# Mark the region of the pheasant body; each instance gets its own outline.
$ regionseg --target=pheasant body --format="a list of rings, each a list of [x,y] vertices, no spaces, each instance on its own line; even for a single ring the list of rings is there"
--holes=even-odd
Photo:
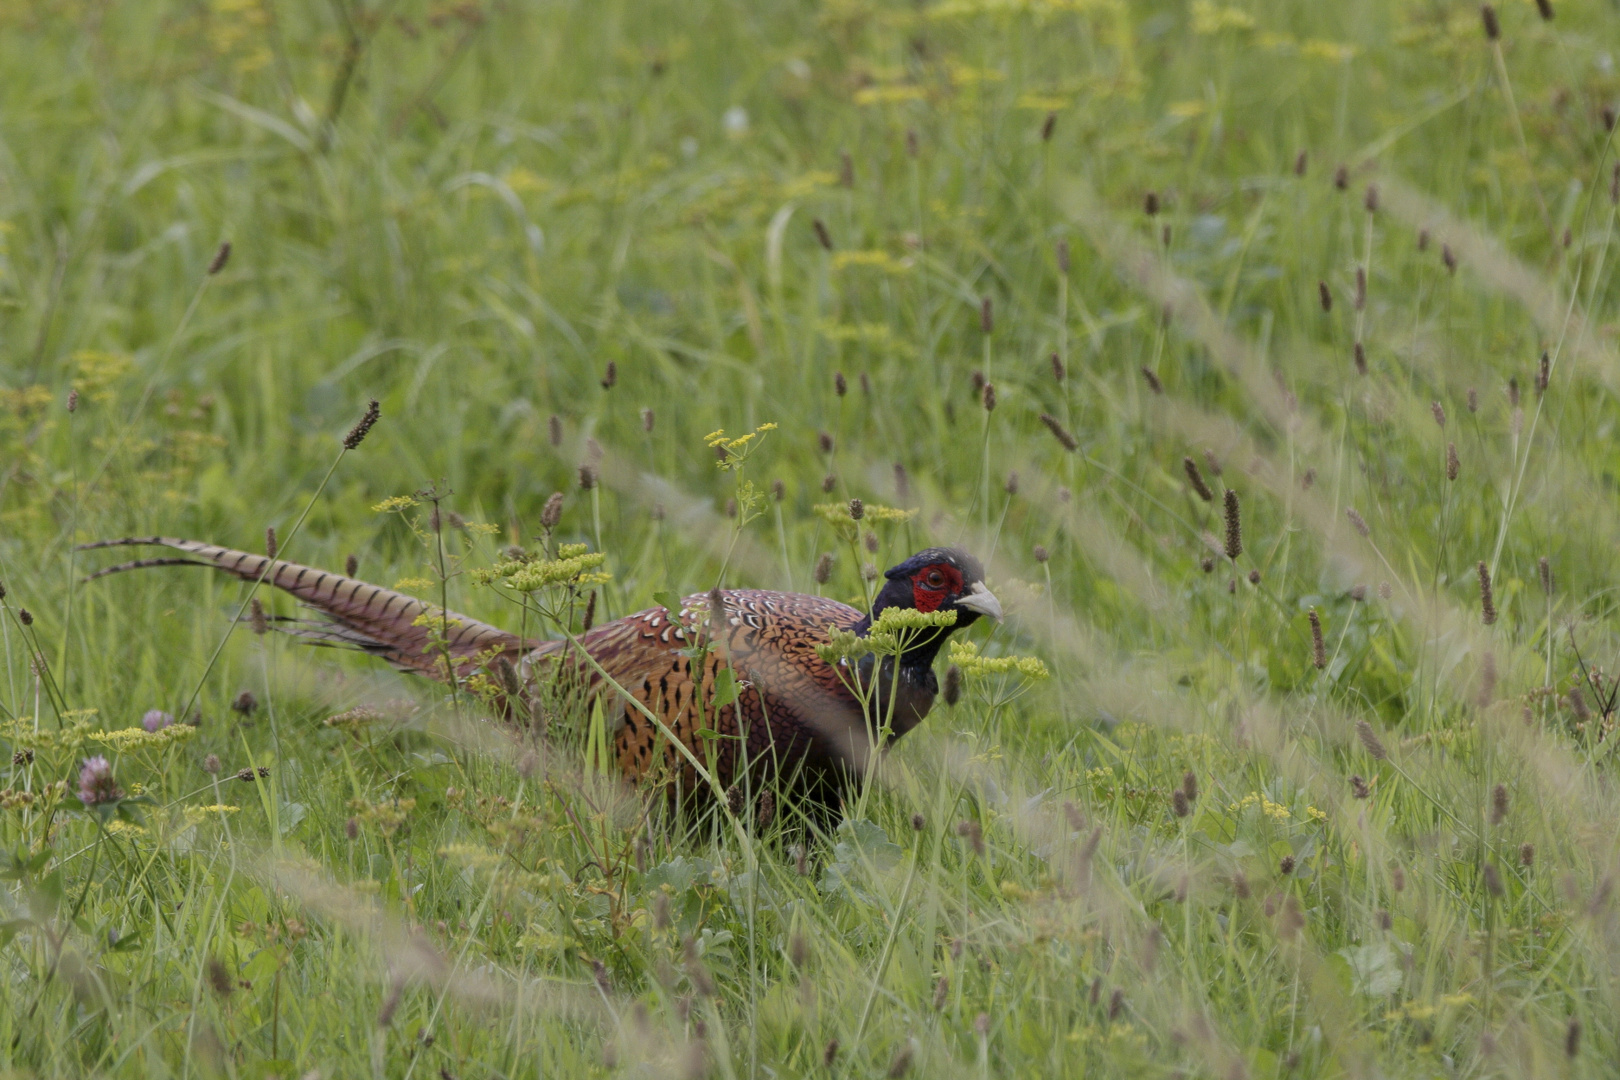
[[[687,596],[675,613],[658,606],[612,621],[569,641],[523,639],[499,628],[349,577],[197,541],[154,537],[101,542],[87,547],[158,545],[181,551],[185,556],[142,560],[107,568],[91,577],[148,566],[203,565],[284,590],[325,617],[325,621],[292,620],[294,633],[316,644],[354,647],[382,657],[398,668],[444,679],[451,667],[459,680],[484,669],[500,673],[513,696],[532,700],[548,688],[573,686],[600,700],[610,727],[617,768],[631,781],[674,781],[679,791],[708,795],[690,759],[668,741],[671,734],[727,790],[749,774],[757,787],[777,777],[813,802],[829,803],[865,768],[874,740],[875,717],[886,721],[888,735],[902,735],[926,717],[938,689],[931,664],[950,627],[930,632],[898,659],[831,664],[817,652],[834,630],[864,634],[872,619],[853,607],[817,596],[749,589],[721,590]],[[931,549],[894,568],[874,607],[958,608],[958,627],[982,614],[1001,615],[974,559],[952,549]],[[727,668],[737,690],[735,699],[714,707]],[[445,619],[447,649],[435,648],[430,631]],[[574,648],[582,648],[595,664],[578,657]]]

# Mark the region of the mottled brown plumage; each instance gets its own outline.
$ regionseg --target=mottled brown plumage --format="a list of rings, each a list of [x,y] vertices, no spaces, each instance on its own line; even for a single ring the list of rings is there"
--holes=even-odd
[[[635,701],[618,693],[564,641],[527,640],[480,621],[450,612],[449,653],[459,679],[487,668],[507,690],[511,714],[526,718],[534,701],[574,689],[599,697],[612,724],[615,759],[627,780],[676,782],[681,791],[709,795],[688,758],[669,743],[666,728],[705,766],[720,787],[729,788],[750,773],[758,786],[776,776],[815,802],[831,802],[869,759],[877,716],[897,738],[925,718],[938,691],[931,664],[950,629],[926,633],[896,661],[830,665],[816,651],[829,640],[829,628],[864,634],[872,619],[853,607],[812,595],[756,590],[723,590],[686,597],[675,613],[656,606],[597,627],[577,639],[596,665]],[[430,634],[441,610],[413,597],[317,569],[194,541],[153,537],[102,542],[88,547],[155,545],[182,551],[186,556],[141,560],[104,569],[91,577],[157,565],[205,565],[286,591],[324,616],[324,621],[281,620],[282,626],[317,644],[345,645],[378,655],[404,670],[445,678],[445,656],[431,648]],[[929,549],[890,570],[873,614],[889,606],[957,610],[959,628],[982,614],[1001,615],[974,559],[953,549]],[[714,710],[718,681],[729,667],[739,689],[735,700]],[[864,710],[855,690],[874,686],[876,704]],[[717,594],[724,608],[712,618],[711,602]],[[650,722],[637,703],[663,723]]]

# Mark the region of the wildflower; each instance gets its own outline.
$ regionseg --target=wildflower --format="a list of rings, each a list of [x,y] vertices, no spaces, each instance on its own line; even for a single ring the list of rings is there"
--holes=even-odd
[[[110,763],[100,755],[83,760],[79,780],[78,796],[82,804],[88,808],[114,803],[123,799],[125,794],[115,781]]]
[[[1235,561],[1243,551],[1240,503],[1238,494],[1229,488],[1224,491],[1223,499],[1225,522],[1225,532],[1224,553],[1231,560]]]
[[[380,405],[377,399],[371,399],[368,403],[367,407],[361,418],[350,430],[343,439],[343,445],[346,450],[352,450],[358,447],[380,417]]]
[[[149,733],[155,732],[168,727],[174,723],[174,718],[170,713],[156,709],[146,711],[142,718],[141,725],[144,730]]]
[[[1196,494],[1208,504],[1213,501],[1213,494],[1206,483],[1193,457],[1187,456],[1183,460],[1183,467],[1189,482]]]
[[[1477,566],[1477,573],[1480,587],[1482,618],[1483,623],[1488,626],[1494,624],[1497,618],[1497,614],[1494,604],[1492,585],[1489,569],[1484,561],[1478,561]]]

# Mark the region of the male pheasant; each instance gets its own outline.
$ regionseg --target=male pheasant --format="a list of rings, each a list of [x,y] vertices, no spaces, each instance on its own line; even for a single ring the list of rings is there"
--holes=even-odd
[[[670,732],[707,768],[715,783],[728,790],[750,771],[757,791],[774,778],[815,804],[832,805],[867,762],[872,740],[868,714],[885,719],[891,738],[905,734],[928,714],[939,689],[932,665],[948,634],[983,615],[1000,620],[1002,607],[983,582],[983,567],[971,555],[953,548],[928,548],[888,570],[870,615],[826,598],[795,593],[742,589],[688,595],[675,612],[656,606],[599,626],[576,639],[595,664],[570,656],[568,641],[526,639],[465,616],[449,613],[448,649],[434,647],[429,635],[441,617],[439,609],[407,595],[314,568],[190,540],[155,537],[104,541],[87,547],[154,545],[179,550],[183,556],[139,560],[106,568],[91,577],[150,566],[204,565],[282,589],[325,616],[325,622],[293,631],[315,643],[351,646],[382,657],[398,668],[444,679],[451,664],[462,679],[484,668],[509,690],[513,713],[528,715],[524,700],[546,684],[547,662],[561,659],[586,693],[600,697],[605,717],[616,717],[612,744],[619,769],[631,782],[678,776],[681,790],[707,797],[691,759],[668,743]],[[869,653],[854,665],[827,662],[817,651],[834,629],[864,636],[885,608],[957,612],[956,623],[919,632],[900,656],[875,664]],[[729,667],[740,691],[733,702],[712,708],[722,670]],[[867,709],[854,690],[871,687]],[[711,617],[715,596],[724,607],[720,619]],[[602,672],[635,701],[611,688]]]

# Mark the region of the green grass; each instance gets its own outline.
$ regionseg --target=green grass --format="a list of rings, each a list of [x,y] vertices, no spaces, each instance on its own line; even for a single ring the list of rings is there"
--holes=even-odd
[[[0,1074],[19,1076],[898,1076],[998,1076],[1607,1076],[1620,1049],[1619,801],[1611,727],[1584,672],[1607,692],[1616,654],[1617,408],[1616,157],[1601,111],[1620,102],[1611,4],[1504,5],[1498,54],[1471,3],[886,2],[487,3],[0,2],[0,724],[0,852]],[[885,567],[930,542],[961,542],[985,558],[1009,623],[969,635],[986,653],[1041,656],[1050,681],[982,680],[897,746],[855,818],[804,853],[792,813],[645,826],[645,802],[585,769],[586,716],[554,717],[551,740],[516,738],[440,687],[230,624],[247,592],[207,573],[174,568],[75,585],[101,559],[74,542],[158,532],[260,549],[273,526],[289,558],[395,584],[515,629],[519,614],[466,573],[535,536],[550,492],[567,493],[559,538],[608,553],[597,621],[722,583],[810,590],[817,558],[834,553],[829,596],[863,597],[862,563]],[[702,438],[774,421],[746,476],[786,495],[741,529],[724,508],[739,493]],[[472,530],[447,529],[449,579],[405,519],[370,507],[433,483]],[[105,752],[142,821],[101,824],[73,796],[81,757]],[[853,497],[919,512],[876,531],[875,554],[843,544],[812,507]],[[94,740],[196,698],[196,732],[157,746]],[[375,395],[383,420],[316,496],[345,431]],[[1241,499],[1243,554],[1220,552],[1222,488]],[[1482,622],[1478,563],[1492,575],[1496,621]],[[1216,503],[1192,494],[1182,457],[1197,460]],[[1198,794],[1182,819],[1171,796],[1190,769]],[[1041,424],[1046,412],[1079,437],[1071,454]],[[1320,613],[1325,667],[1314,666],[1308,610]]]

